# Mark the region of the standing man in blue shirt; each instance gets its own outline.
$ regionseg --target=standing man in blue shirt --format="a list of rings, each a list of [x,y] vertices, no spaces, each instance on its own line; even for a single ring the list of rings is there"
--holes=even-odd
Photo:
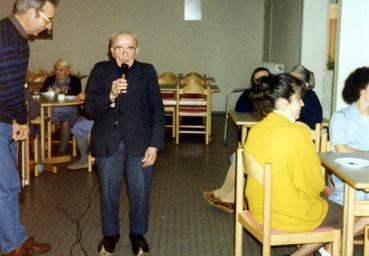
[[[46,29],[51,30],[56,8],[56,4],[54,0],[16,0],[14,4],[13,15],[0,20],[0,163],[0,249],[2,254],[6,256],[30,256],[34,253],[44,253],[50,251],[50,245],[42,243],[37,243],[32,236],[27,237],[24,226],[20,223],[18,197],[20,190],[20,181],[17,168],[16,159],[16,142],[27,138],[29,130],[27,123],[27,111],[25,103],[25,89],[24,87],[29,58],[29,51],[28,36],[36,36],[42,31]]]

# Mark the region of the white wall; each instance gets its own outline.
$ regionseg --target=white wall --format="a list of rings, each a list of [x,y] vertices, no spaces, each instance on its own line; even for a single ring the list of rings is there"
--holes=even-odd
[[[323,106],[327,105],[324,101],[329,101],[328,105],[331,106],[331,97],[332,87],[327,88],[323,88],[324,84],[325,73],[326,69],[327,57],[329,18],[329,0],[304,0],[303,5],[301,51],[301,58],[300,63],[314,72],[316,86],[314,90],[317,94]],[[329,109],[324,109],[325,117],[329,117],[330,111],[330,106]],[[324,97],[325,95],[329,97]]]
[[[284,64],[286,72],[287,72],[295,65],[300,62],[301,43],[302,23],[302,0],[275,0],[270,2],[271,6],[271,34],[269,52],[271,62]]]
[[[184,20],[184,0],[141,1],[133,0],[90,0],[86,1],[76,0],[61,0],[56,15],[53,40],[37,40],[31,43],[30,69],[51,69],[54,62],[61,57],[70,60],[73,69],[88,74],[95,62],[106,59],[106,55],[108,40],[112,33],[119,30],[130,30],[136,32],[138,36],[141,50],[138,59],[146,62],[153,63],[159,73],[167,71],[186,73],[192,71],[197,71],[214,77],[222,92],[214,95],[213,106],[214,111],[224,111],[225,95],[231,88],[245,87],[248,83],[252,70],[262,62],[262,49],[264,0],[230,0],[224,1],[202,0],[203,17],[202,21],[189,22]],[[14,0],[0,0],[0,17],[6,17],[11,11]]]
[[[363,66],[369,66],[369,52],[368,48],[369,44],[369,32],[368,34],[369,22],[368,16],[369,10],[369,1],[365,0],[339,0],[339,12],[337,21],[338,25],[338,32],[336,44],[335,77],[334,81],[335,91],[335,99],[334,110],[338,110],[346,106],[346,105],[341,96],[345,80],[349,74],[357,68]]]
[[[316,84],[315,90],[321,102],[323,103],[323,95],[328,91],[329,95],[332,88],[323,88],[325,75],[327,56],[328,34],[328,27],[329,23],[328,14],[329,0],[266,0],[266,5],[271,5],[266,7],[266,15],[270,9],[270,16],[265,20],[271,20],[270,33],[265,33],[265,39],[270,35],[269,42],[264,42],[264,59],[285,65],[285,72],[288,72],[295,64],[301,64],[312,70],[315,74]],[[325,106],[324,113],[329,116],[330,111],[330,102],[326,108]],[[330,94],[327,99],[330,101]]]

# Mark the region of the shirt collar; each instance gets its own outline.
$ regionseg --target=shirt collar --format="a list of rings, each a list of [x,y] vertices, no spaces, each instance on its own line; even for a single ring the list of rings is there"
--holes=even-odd
[[[12,16],[9,16],[9,19],[14,25],[20,34],[26,39],[28,39],[28,35],[24,28],[23,27],[20,23],[16,18],[14,15],[10,15]]]
[[[293,117],[282,111],[278,110],[273,110],[274,113],[277,113],[286,117],[293,123],[297,122],[295,121],[297,120]]]

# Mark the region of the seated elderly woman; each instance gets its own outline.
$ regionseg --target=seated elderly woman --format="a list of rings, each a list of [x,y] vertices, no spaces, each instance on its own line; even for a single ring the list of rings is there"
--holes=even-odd
[[[305,82],[307,91],[304,94],[302,99],[304,103],[304,107],[301,110],[300,116],[298,120],[308,125],[312,129],[314,130],[317,123],[322,123],[323,117],[323,113],[321,104],[317,95],[313,90],[315,86],[315,82],[314,73],[309,70],[305,67],[301,65],[296,65],[291,69],[290,74],[296,77]]]
[[[304,104],[302,99],[305,88],[305,83],[289,74],[281,74],[272,76],[250,89],[250,97],[253,101],[255,109],[264,119],[251,128],[244,149],[262,165],[267,162],[272,164],[273,169],[272,184],[273,203],[271,224],[272,228],[291,232],[310,231],[322,226],[340,227],[342,220],[342,206],[321,197],[325,184],[324,177],[321,171],[320,161],[310,136],[310,132],[306,126],[302,126],[294,122],[299,118],[301,109]],[[246,196],[251,214],[257,223],[262,224],[263,194],[263,185],[249,177],[246,186]],[[323,244],[306,244],[298,248],[292,255],[309,255],[320,248]]]
[[[46,79],[42,88],[41,87],[41,92],[45,92],[49,90],[53,90],[57,94],[62,93],[68,95],[78,95],[81,91],[81,82],[79,78],[74,76],[70,75],[70,64],[65,60],[59,59],[54,65],[54,69],[55,75],[50,76]],[[59,154],[65,154],[70,136],[71,123],[74,123],[77,119],[79,115],[77,106],[65,106],[61,107],[52,107],[52,122],[60,122],[60,143],[58,151]]]
[[[330,142],[336,152],[352,153],[357,152],[369,152],[369,71],[369,67],[361,67],[352,72],[347,78],[345,82],[342,94],[344,100],[349,106],[338,111],[333,114],[330,123]],[[344,184],[340,179],[333,175],[332,179],[335,186],[335,190],[329,198],[330,199],[340,204],[343,204]],[[357,191],[357,200],[369,200],[369,194],[362,191]]]

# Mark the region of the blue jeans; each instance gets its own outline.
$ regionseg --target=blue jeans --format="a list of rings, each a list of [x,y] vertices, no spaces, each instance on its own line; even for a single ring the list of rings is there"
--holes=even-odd
[[[24,227],[20,222],[18,198],[18,194],[20,191],[20,180],[16,164],[16,145],[14,141],[12,141],[12,125],[6,123],[0,122],[0,245],[2,253],[9,253],[22,244],[26,240],[26,235]]]
[[[121,189],[124,176],[126,177],[130,209],[129,213],[130,221],[130,233],[143,234],[148,231],[149,207],[149,201],[151,188],[152,174],[155,168],[151,167],[143,168],[142,163],[143,156],[135,156],[127,154],[122,141],[117,150],[112,156],[106,157],[97,157],[96,161],[99,178],[101,193],[101,206],[102,230],[104,236],[111,236],[120,234],[119,225],[119,208]]]

